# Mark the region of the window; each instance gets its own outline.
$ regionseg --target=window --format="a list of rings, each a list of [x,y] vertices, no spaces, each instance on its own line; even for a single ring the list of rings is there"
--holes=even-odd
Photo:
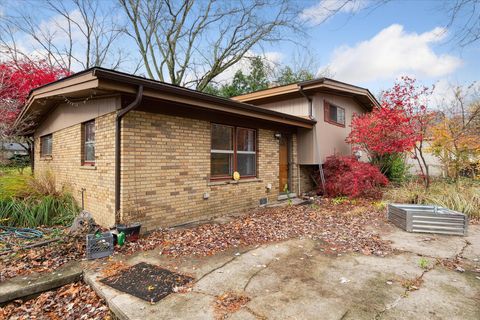
[[[43,157],[47,157],[52,155],[52,134],[47,135],[43,136],[40,139],[40,156]]]
[[[324,104],[324,113],[325,121],[332,124],[343,127],[345,127],[345,109],[329,103],[325,101]]]
[[[238,171],[242,177],[252,177],[256,176],[256,130],[252,129],[216,124],[212,124],[211,133],[211,176],[213,179],[220,178],[232,178],[233,172]]]
[[[94,165],[95,161],[95,120],[83,123],[83,157],[82,161],[84,165]]]

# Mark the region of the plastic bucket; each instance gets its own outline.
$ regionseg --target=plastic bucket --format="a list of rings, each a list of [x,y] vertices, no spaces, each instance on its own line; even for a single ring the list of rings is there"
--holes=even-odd
[[[125,233],[126,239],[128,241],[133,242],[137,240],[138,240],[140,232],[141,227],[141,223],[134,223],[132,224],[127,224],[129,225],[124,224],[120,224],[116,226],[118,233],[123,232]]]

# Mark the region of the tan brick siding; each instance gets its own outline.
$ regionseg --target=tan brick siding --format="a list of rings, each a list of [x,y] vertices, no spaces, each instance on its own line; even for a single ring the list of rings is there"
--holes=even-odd
[[[312,165],[300,165],[300,187],[301,193],[304,193],[309,192],[315,189],[316,188],[314,183],[311,177],[314,171],[318,169],[318,166]]]
[[[52,158],[40,158],[40,138],[35,138],[35,175],[43,174],[46,170],[51,170],[54,174],[58,188],[66,186],[81,205],[81,189],[85,188],[84,196],[85,210],[91,212],[98,223],[105,226],[110,226],[114,224],[114,151],[115,112],[97,118],[95,123],[96,133],[96,163],[95,170],[81,166],[82,143],[81,138],[81,124],[77,124],[53,133]]]
[[[299,171],[297,152],[298,149],[297,144],[297,137],[294,133],[291,137],[291,146],[289,151],[290,153],[290,164],[289,169],[291,173],[290,174],[290,187],[289,185],[290,192],[298,193],[299,192],[298,188],[299,184]]]
[[[257,169],[259,181],[242,180],[238,183],[210,182],[210,123],[206,121],[135,111],[128,114],[124,119],[122,133],[123,150],[122,155],[122,217],[129,221],[141,221],[148,230],[162,226],[171,226],[205,219],[258,206],[260,198],[267,197],[270,202],[276,201],[279,192],[278,169],[278,142],[274,137],[274,131],[258,129],[258,160]],[[203,199],[204,193],[209,193],[209,199]],[[269,192],[265,186],[270,183],[272,188]]]
[[[229,213],[237,212],[258,206],[261,198],[268,198],[268,202],[275,202],[279,194],[278,168],[279,160],[279,145],[274,136],[275,131],[262,129],[258,129],[258,154],[257,165],[258,179],[244,179],[237,183],[227,182],[211,182],[209,178],[210,170],[210,122],[178,117],[136,111],[132,111],[123,118],[122,126],[121,215],[124,222],[141,221],[146,230],[203,220]],[[94,170],[81,166],[82,142],[82,128],[79,124],[53,132],[52,159],[40,159],[40,138],[35,139],[35,175],[50,169],[55,174],[58,187],[67,186],[80,204],[81,200],[81,189],[85,188],[85,209],[92,213],[98,223],[105,226],[111,226],[115,223],[114,204],[114,150],[115,112],[96,118],[96,165]],[[291,155],[291,192],[298,192],[298,174],[296,136],[292,134]],[[209,199],[203,199],[205,192],[209,195]],[[265,187],[269,184],[273,187],[270,191]]]

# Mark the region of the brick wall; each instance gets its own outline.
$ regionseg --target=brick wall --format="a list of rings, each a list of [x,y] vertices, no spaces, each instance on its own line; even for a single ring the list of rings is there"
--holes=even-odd
[[[318,169],[318,166],[314,165],[300,165],[300,187],[301,193],[304,193],[309,192],[315,189],[315,185],[311,177],[314,171]]]
[[[123,150],[122,155],[122,217],[129,221],[141,221],[148,230],[161,226],[171,226],[205,219],[258,206],[260,198],[268,197],[269,202],[276,201],[279,191],[278,170],[278,142],[274,137],[274,131],[258,129],[258,162],[257,167],[258,177],[255,181],[241,180],[237,183],[225,182],[210,182],[210,122],[165,115],[133,111],[124,118],[122,133]],[[297,176],[296,159],[292,178],[296,186]],[[209,199],[202,199],[205,193],[209,194]],[[272,188],[269,192],[266,187],[270,182]],[[294,139],[294,151],[296,147]]]
[[[114,151],[115,113],[111,113],[96,118],[96,167],[82,167],[81,162],[82,145],[81,138],[81,123],[53,132],[52,156],[48,158],[40,158],[40,137],[35,138],[35,175],[42,175],[46,170],[51,170],[54,174],[58,188],[66,187],[81,205],[81,189],[84,188],[85,209],[93,214],[97,223],[107,226],[114,225]]]
[[[124,117],[122,131],[122,154],[121,215],[125,221],[141,221],[146,230],[202,220],[258,206],[260,198],[268,198],[268,202],[275,202],[279,194],[278,167],[279,146],[272,130],[258,129],[258,156],[257,165],[258,179],[241,180],[237,183],[221,181],[210,182],[210,122],[152,113],[133,111]],[[82,128],[80,123],[53,133],[52,158],[40,158],[40,138],[35,139],[35,174],[39,175],[49,169],[54,173],[58,187],[66,186],[81,204],[81,189],[85,188],[85,210],[91,212],[98,223],[108,227],[115,223],[114,204],[114,146],[115,112],[96,118],[96,164],[94,168],[81,165],[82,143]],[[291,148],[291,192],[298,192],[298,169],[296,153],[296,136],[293,134]],[[203,199],[205,192],[209,195],[209,199]],[[269,184],[273,187],[270,191],[265,187]]]

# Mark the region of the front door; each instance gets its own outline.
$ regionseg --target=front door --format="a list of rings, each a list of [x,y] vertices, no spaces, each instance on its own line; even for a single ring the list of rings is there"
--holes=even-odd
[[[280,193],[284,193],[286,191],[286,187],[287,185],[290,189],[290,186],[288,186],[288,166],[289,168],[288,159],[288,137],[282,134],[282,135],[279,141],[279,189]]]

